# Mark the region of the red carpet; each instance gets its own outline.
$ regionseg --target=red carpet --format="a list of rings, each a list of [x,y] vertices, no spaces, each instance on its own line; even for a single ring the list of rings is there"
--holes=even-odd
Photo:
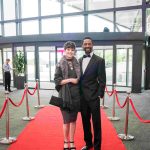
[[[28,123],[28,124],[22,132],[17,138],[17,142],[13,143],[8,149],[9,150],[62,150],[63,146],[63,139],[62,124],[62,120],[60,110],[55,107],[49,106],[40,110],[37,114],[34,120]],[[117,136],[117,134],[114,127],[113,127],[111,122],[107,119],[105,112],[101,109],[102,123],[102,132],[103,130],[102,137],[103,141],[102,142],[102,150],[126,150],[126,149],[122,142]],[[84,144],[83,137],[82,125],[80,113],[79,112],[77,123],[75,142],[77,149],[78,150],[80,150]]]

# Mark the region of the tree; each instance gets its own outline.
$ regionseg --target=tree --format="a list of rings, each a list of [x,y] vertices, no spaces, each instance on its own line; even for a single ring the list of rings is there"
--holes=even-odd
[[[24,75],[25,71],[25,68],[26,64],[24,55],[22,51],[18,51],[20,52],[17,52],[15,56],[14,55],[13,63],[15,70],[14,71],[17,76],[20,76]]]

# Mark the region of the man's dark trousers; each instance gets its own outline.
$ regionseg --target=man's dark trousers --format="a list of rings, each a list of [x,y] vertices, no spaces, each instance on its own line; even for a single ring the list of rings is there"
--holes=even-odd
[[[96,99],[91,101],[87,101],[83,98],[82,97],[81,104],[81,112],[83,125],[84,133],[84,139],[86,143],[87,146],[91,147],[92,145],[92,137],[91,128],[90,119],[92,115],[92,120],[94,132],[94,150],[100,150],[101,144],[101,125],[100,106],[100,102],[99,98]]]
[[[10,86],[11,80],[11,76],[10,72],[5,72],[5,90],[11,91],[10,90]]]

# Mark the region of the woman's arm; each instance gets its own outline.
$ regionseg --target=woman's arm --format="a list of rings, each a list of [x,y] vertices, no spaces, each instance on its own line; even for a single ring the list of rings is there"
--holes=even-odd
[[[60,85],[63,85],[69,83],[77,84],[78,83],[78,79],[76,78],[67,78],[69,79],[65,79],[60,82]]]

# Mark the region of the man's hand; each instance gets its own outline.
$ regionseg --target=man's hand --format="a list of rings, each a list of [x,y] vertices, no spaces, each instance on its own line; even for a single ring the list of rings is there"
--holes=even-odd
[[[103,99],[104,96],[100,95],[102,96],[97,96],[102,99]]]

